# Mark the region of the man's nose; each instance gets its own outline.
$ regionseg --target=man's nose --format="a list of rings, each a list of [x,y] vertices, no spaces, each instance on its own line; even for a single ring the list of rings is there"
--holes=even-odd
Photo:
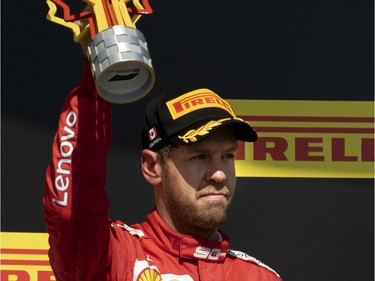
[[[218,170],[212,172],[211,175],[210,180],[215,182],[216,183],[224,183],[226,180],[226,176],[225,172],[219,169],[216,169]]]

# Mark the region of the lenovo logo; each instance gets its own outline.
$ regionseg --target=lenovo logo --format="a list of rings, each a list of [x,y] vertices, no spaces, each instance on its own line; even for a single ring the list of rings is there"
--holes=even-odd
[[[64,198],[52,198],[52,201],[58,205],[63,206],[68,206],[68,191],[70,184],[69,177],[71,173],[71,165],[72,161],[71,156],[75,148],[72,141],[76,135],[73,129],[77,121],[77,115],[74,111],[70,111],[67,116],[65,120],[65,124],[63,128],[63,133],[65,134],[60,134],[59,143],[59,147],[60,157],[57,162],[56,175],[54,182],[54,186],[57,191],[57,196]]]

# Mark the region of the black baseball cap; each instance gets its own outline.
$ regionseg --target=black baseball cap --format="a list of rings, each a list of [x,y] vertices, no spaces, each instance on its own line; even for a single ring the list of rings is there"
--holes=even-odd
[[[142,144],[143,149],[148,149],[156,151],[168,144],[191,144],[199,142],[208,136],[217,129],[227,125],[232,127],[237,139],[242,141],[253,142],[257,139],[257,134],[248,122],[236,116],[228,102],[211,90],[206,88],[200,88],[194,90],[173,92],[158,97],[154,99],[146,106],[145,113],[145,121],[141,132]]]

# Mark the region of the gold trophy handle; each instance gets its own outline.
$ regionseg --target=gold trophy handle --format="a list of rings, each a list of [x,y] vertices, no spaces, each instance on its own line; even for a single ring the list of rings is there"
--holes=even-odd
[[[132,0],[134,8],[125,6],[131,0],[114,0],[105,2],[100,0],[83,0],[90,5],[93,12],[86,11],[82,12],[77,15],[72,15],[70,12],[70,7],[64,2],[60,0],[46,0],[49,10],[47,16],[48,20],[66,27],[72,30],[74,41],[79,42],[86,35],[89,30],[91,31],[91,39],[98,33],[109,28],[110,27],[116,25],[122,25],[133,28],[137,28],[135,25],[142,15],[151,14],[153,12],[148,0],[144,0],[142,5],[139,0]],[[89,23],[85,26],[83,28],[75,22],[88,17]],[[64,16],[61,18],[56,15],[58,6],[62,8]]]
[[[91,16],[91,12],[83,12],[76,16],[70,14],[70,7],[63,2],[59,0],[46,0],[49,10],[47,15],[47,19],[52,22],[59,24],[68,28],[72,30],[73,34],[73,38],[75,42],[79,42],[85,36],[89,30],[89,24],[82,28],[76,23],[73,21]],[[60,18],[56,16],[57,8],[57,4],[63,9],[64,13],[64,18]]]

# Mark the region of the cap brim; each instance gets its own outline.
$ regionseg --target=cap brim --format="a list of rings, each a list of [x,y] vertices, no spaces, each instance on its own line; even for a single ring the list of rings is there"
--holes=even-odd
[[[227,125],[228,125],[233,128],[233,130],[237,139],[242,141],[249,142],[254,142],[256,141],[258,137],[256,132],[249,123],[245,121],[241,121],[234,119],[235,120],[228,121]]]

